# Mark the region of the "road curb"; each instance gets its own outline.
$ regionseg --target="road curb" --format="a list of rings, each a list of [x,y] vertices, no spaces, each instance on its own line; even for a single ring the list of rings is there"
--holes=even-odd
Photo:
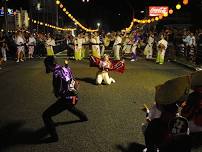
[[[197,67],[187,64],[184,63],[179,61],[172,60],[171,62],[182,66],[192,70],[195,71],[197,71]]]

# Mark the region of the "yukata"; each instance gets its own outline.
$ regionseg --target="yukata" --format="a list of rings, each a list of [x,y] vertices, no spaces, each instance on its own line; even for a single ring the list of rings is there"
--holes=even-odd
[[[124,54],[128,54],[131,53],[131,49],[132,43],[130,39],[130,38],[127,37],[125,40],[123,46],[124,44],[123,48],[123,52]]]
[[[109,77],[108,71],[111,67],[111,62],[109,61],[100,61],[99,66],[99,70],[97,74],[96,80],[96,84],[102,84],[103,80],[105,82],[103,83],[110,85],[111,83],[115,83],[115,80],[113,78]]]
[[[150,35],[146,46],[144,50],[144,55],[146,55],[146,59],[151,59],[153,54],[153,48],[154,38],[151,36]]]
[[[56,46],[55,41],[54,39],[48,38],[50,39],[46,40],[46,46],[47,56],[54,56],[54,53],[53,46]]]
[[[157,45],[158,51],[156,61],[156,63],[163,64],[164,62],[165,55],[168,44],[168,43],[165,39],[161,39],[158,43]],[[159,48],[160,46],[161,45],[165,46],[163,48]]]
[[[136,36],[135,35],[134,41],[132,47],[132,52],[131,61],[136,61],[137,60],[137,56],[136,49],[137,49],[138,43],[140,39],[140,37]]]
[[[18,36],[15,41],[17,46],[17,53],[21,53],[21,51],[24,55],[25,46],[24,48],[25,40],[22,36]]]
[[[77,40],[76,38],[74,42],[75,46],[75,55],[74,53],[75,57],[75,60],[82,60],[82,47],[83,39],[81,38],[77,38]]]
[[[28,46],[29,52],[28,53],[31,58],[32,58],[33,52],[34,54],[34,50],[36,43],[36,39],[33,37],[29,37]]]
[[[95,37],[91,39],[92,47],[92,55],[95,57],[100,58],[101,56],[100,52],[100,48],[99,44],[100,42],[99,37]]]
[[[114,43],[113,47],[114,55],[114,60],[120,60],[120,53],[122,38],[119,36],[117,36]]]

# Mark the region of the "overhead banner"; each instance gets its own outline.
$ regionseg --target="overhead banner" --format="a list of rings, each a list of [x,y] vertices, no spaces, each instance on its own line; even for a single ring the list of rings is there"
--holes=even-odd
[[[167,13],[167,15],[169,10],[168,6],[149,6],[149,16],[152,17],[159,16],[163,15]]]

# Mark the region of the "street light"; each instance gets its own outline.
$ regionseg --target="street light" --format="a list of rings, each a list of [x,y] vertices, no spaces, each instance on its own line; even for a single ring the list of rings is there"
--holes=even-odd
[[[89,2],[89,0],[82,0],[82,2]]]
[[[98,22],[97,24],[98,30],[101,24]]]

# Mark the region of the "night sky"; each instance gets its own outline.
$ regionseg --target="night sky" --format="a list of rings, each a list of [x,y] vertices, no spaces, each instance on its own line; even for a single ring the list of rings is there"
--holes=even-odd
[[[103,27],[108,30],[118,30],[123,28],[129,26],[133,16],[137,18],[142,18],[147,14],[141,13],[139,12],[143,10],[145,11],[146,7],[150,5],[162,5],[173,6],[173,7],[177,4],[178,0],[89,0],[91,1],[87,3],[83,3],[82,0],[60,0],[73,16],[81,22],[84,26],[95,28],[97,22],[100,22]],[[14,8],[18,8],[23,7],[21,8],[28,9],[29,7],[29,0],[10,0],[9,5],[9,7]],[[198,9],[199,12],[200,7],[196,8],[198,3],[196,3],[202,0],[192,0],[191,3],[192,9],[189,5],[188,9],[191,13],[197,9]],[[67,16],[65,16],[63,12],[59,12],[61,19],[66,20],[70,22],[70,21]]]

